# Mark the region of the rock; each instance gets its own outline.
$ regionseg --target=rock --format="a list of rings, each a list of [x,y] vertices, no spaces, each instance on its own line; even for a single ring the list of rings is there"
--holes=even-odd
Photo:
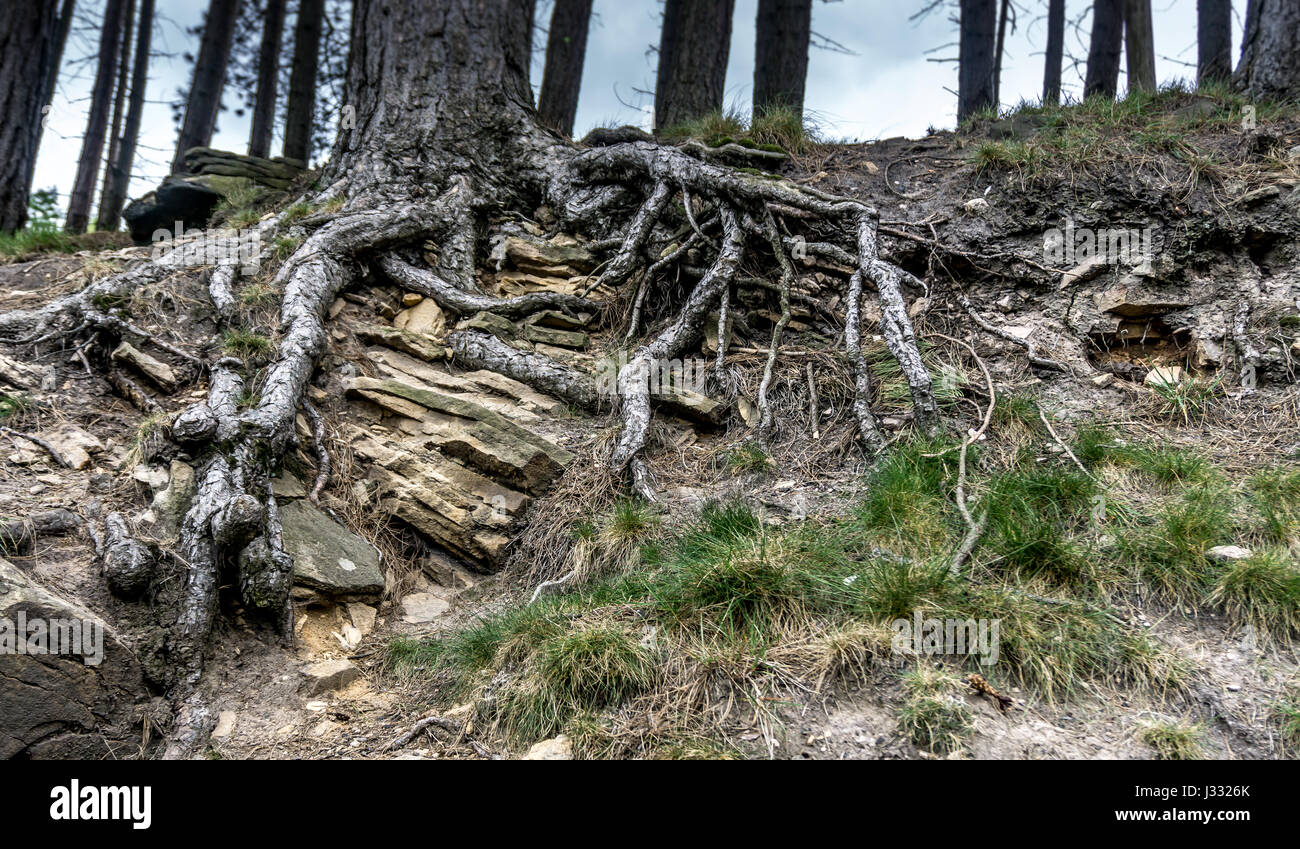
[[[299,688],[300,694],[309,697],[316,696],[339,690],[360,679],[362,673],[353,663],[345,659],[321,661],[310,665],[303,671],[304,679]]]
[[[136,726],[136,708],[149,699],[140,665],[135,656],[106,624],[87,609],[52,592],[7,561],[0,560],[0,758],[67,759],[107,759],[138,748],[141,736]],[[60,626],[59,634],[79,631],[83,638],[78,651],[60,654],[36,653],[40,643],[25,639],[25,654],[16,652],[16,631],[21,624],[30,636],[32,625],[38,621]]]
[[[445,315],[436,302],[431,299],[423,299],[416,304],[405,309],[398,313],[394,320],[394,326],[409,333],[419,335],[441,338],[445,333],[446,321]]]
[[[574,276],[567,279],[562,277],[537,275],[523,272],[504,272],[496,275],[496,290],[489,293],[502,297],[509,297],[538,292],[554,292],[573,295],[581,295],[591,281],[585,276]],[[601,286],[588,296],[591,300],[599,300],[608,292],[608,288]]]
[[[286,470],[282,470],[279,476],[272,480],[272,493],[279,500],[290,500],[307,497],[308,493],[306,487],[298,477]]]
[[[296,583],[328,595],[338,597],[375,596],[384,590],[384,577],[380,567],[380,553],[366,541],[344,528],[306,500],[295,500],[283,505],[280,510],[286,552],[294,559],[294,574]]]
[[[48,391],[54,389],[56,384],[56,373],[53,365],[39,366],[0,355],[0,380],[18,389],[32,391],[41,390]]]
[[[525,760],[573,760],[572,740],[566,735],[562,734],[557,737],[539,742],[533,745],[521,759]]]
[[[1089,281],[1099,276],[1109,267],[1110,263],[1104,254],[1095,254],[1077,265],[1073,268],[1062,273],[1060,284],[1062,288],[1075,284]]]
[[[346,605],[350,620],[363,637],[373,631],[377,615],[377,610],[369,605],[357,601]]]
[[[528,341],[584,350],[589,344],[589,336],[583,332],[569,331],[530,324],[523,327],[523,337]]]
[[[1091,382],[1096,386],[1103,388],[1110,386],[1116,379],[1114,375],[1110,373],[1102,373],[1091,378]]]
[[[177,538],[196,491],[196,482],[194,469],[187,464],[175,459],[170,466],[168,481],[166,487],[156,492],[150,508],[155,518],[154,534],[159,540]]]
[[[963,207],[967,213],[977,215],[983,215],[988,213],[990,206],[987,200],[981,197],[964,202]]]
[[[218,716],[217,724],[211,733],[211,737],[216,738],[226,738],[230,736],[234,729],[237,718],[237,714],[232,711],[221,711]]]
[[[159,466],[151,466],[140,462],[132,469],[132,478],[138,482],[145,484],[153,491],[159,491],[167,486],[169,479],[169,471]]]
[[[76,470],[85,469],[91,463],[91,454],[104,451],[104,444],[93,435],[67,422],[39,432],[35,435],[51,444],[63,460]]]
[[[408,308],[416,306],[424,300],[423,295],[417,293],[410,292],[403,294],[402,302],[404,307]]]
[[[1115,287],[1096,294],[1094,300],[1098,310],[1129,318],[1157,315],[1188,306],[1188,302],[1185,298],[1164,294],[1150,287],[1130,284]]]
[[[469,329],[478,330],[496,336],[506,342],[513,342],[519,338],[519,328],[508,319],[495,313],[485,312],[480,312],[460,324],[459,329]]]
[[[168,365],[137,349],[126,342],[121,342],[112,353],[112,358],[117,361],[126,363],[143,374],[160,389],[169,394],[175,390],[177,385],[177,378],[172,368]]]
[[[446,613],[451,606],[446,599],[432,593],[424,592],[407,595],[401,599],[401,605],[403,616],[403,621],[409,624],[425,624],[436,620]]]
[[[288,190],[305,168],[299,161],[283,158],[267,159],[204,147],[194,147],[185,151],[183,159],[185,168],[189,174],[244,178],[265,186],[280,190]]]
[[[592,130],[581,140],[580,144],[590,147],[608,146],[618,144],[642,141],[649,142],[654,140],[653,136],[637,127],[630,125],[625,125],[615,128],[596,127]]]
[[[597,264],[592,254],[576,240],[569,236],[560,235],[546,241],[509,237],[505,244],[505,256],[515,269],[525,272],[547,276],[568,278],[591,272]]]
[[[1300,162],[1300,144],[1289,149],[1287,155],[1289,160],[1296,162]]]
[[[1300,360],[1300,339],[1296,339],[1290,344],[1289,350],[1292,356]]]
[[[123,216],[134,242],[139,245],[149,245],[156,231],[164,230],[172,234],[177,228],[182,232],[194,228],[201,228],[207,224],[213,211],[222,198],[220,193],[206,185],[201,179],[173,175],[165,178],[159,188],[133,201],[124,209]]]
[[[518,423],[525,425],[537,418],[534,414],[549,414],[566,410],[567,406],[558,399],[538,392],[525,384],[486,370],[452,374],[444,368],[427,364],[400,352],[381,348],[367,349],[367,355],[384,377],[433,389],[474,402],[510,417]]]
[[[380,325],[363,325],[353,329],[357,338],[368,344],[382,345],[428,362],[432,362],[445,359],[449,356],[449,350],[427,338],[393,327],[387,327]]]
[[[1206,557],[1211,560],[1218,562],[1232,562],[1246,559],[1252,556],[1253,552],[1249,549],[1234,545],[1221,545],[1210,548],[1206,552]]]
[[[1185,375],[1183,369],[1177,366],[1164,366],[1151,369],[1144,378],[1144,384],[1151,387],[1175,386],[1182,382]]]
[[[589,324],[591,316],[586,313],[581,313],[576,318],[557,310],[543,310],[532,315],[526,320],[527,324],[563,330],[575,331],[583,329]],[[716,335],[716,320],[714,324]]]

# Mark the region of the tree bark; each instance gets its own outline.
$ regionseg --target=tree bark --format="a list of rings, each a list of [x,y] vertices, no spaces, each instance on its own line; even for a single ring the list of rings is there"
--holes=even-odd
[[[1234,84],[1241,91],[1255,98],[1280,100],[1300,98],[1300,0],[1249,0],[1240,61],[1234,76]]]
[[[1015,14],[1010,0],[1001,0],[999,13],[996,39],[993,93],[993,103],[1000,107],[1001,99],[1000,90],[1001,76],[1005,52],[1005,38],[1010,19]]]
[[[257,85],[248,150],[249,156],[269,157],[274,126],[280,51],[286,12],[287,0],[267,0],[263,22],[263,31],[259,54]]]
[[[1154,92],[1157,88],[1154,39],[1151,0],[1125,0],[1125,43],[1129,91],[1141,91]]]
[[[753,103],[753,111],[756,116],[769,107],[789,107],[802,117],[811,30],[812,0],[760,0],[757,13]]]
[[[56,49],[57,3],[53,0],[36,2],[10,3],[0,9],[0,107],[10,119],[0,123],[0,233],[11,234],[25,226],[28,215],[27,210],[41,128],[45,83],[49,76],[48,68]]]
[[[121,177],[115,172],[119,163],[123,128],[132,63],[131,43],[135,14],[135,0],[127,0],[121,46],[118,63],[118,71],[105,171],[100,196],[100,202],[96,220],[96,230],[116,230],[118,226],[118,214],[107,207],[105,202],[108,198],[113,186]]]
[[[283,153],[284,157],[308,164],[311,150],[317,71],[324,7],[324,0],[300,0],[299,14],[295,28],[294,49],[288,95]]]
[[[1065,29],[1065,0],[1049,0],[1048,25],[1044,78],[1043,105],[1059,105],[1061,101],[1061,87],[1063,52]]]
[[[172,173],[184,172],[184,153],[192,147],[209,145],[215,129],[221,104],[225,75],[241,0],[211,0],[205,22],[181,130],[172,164]]]
[[[114,231],[118,228],[128,192],[139,135],[148,80],[148,72],[155,4],[155,0],[141,0],[137,36],[132,73],[130,98],[120,141],[115,156],[110,156],[108,180],[101,198],[97,229]]]
[[[723,106],[725,75],[728,59],[735,0],[665,0],[656,83],[654,127],[657,131],[721,110]]]
[[[85,233],[89,223],[89,213],[104,147],[118,56],[127,4],[126,0],[107,0],[99,48],[98,64],[87,125],[73,188],[70,194],[65,226],[67,232],[75,234]]]
[[[960,6],[958,122],[963,122],[980,110],[996,105],[994,90],[995,34],[997,11],[997,0],[961,0]]]
[[[1094,0],[1092,27],[1084,90],[1084,97],[1101,96],[1113,99],[1117,95],[1124,26],[1123,4],[1126,0]]]
[[[1230,79],[1232,72],[1231,47],[1232,15],[1231,0],[1197,0],[1198,82],[1223,81]]]
[[[545,64],[538,108],[541,123],[567,137],[572,137],[582,77],[592,4],[592,0],[556,0],[549,31]]]

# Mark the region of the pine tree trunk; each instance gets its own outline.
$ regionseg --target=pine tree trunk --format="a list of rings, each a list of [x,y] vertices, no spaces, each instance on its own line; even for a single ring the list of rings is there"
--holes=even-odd
[[[1266,99],[1294,99],[1300,96],[1300,0],[1249,0],[1240,61],[1234,76],[1234,83],[1239,90],[1255,98]]]
[[[963,122],[978,111],[995,105],[994,87],[995,35],[998,0],[961,0],[960,6],[958,122]]]
[[[1005,40],[1009,19],[1013,13],[1010,0],[1002,0],[999,12],[995,51],[995,58],[993,92],[993,103],[1000,108],[1001,98],[1000,87],[1002,70],[1005,52]]]
[[[131,43],[135,14],[135,0],[127,0],[127,5],[118,64],[118,72],[109,140],[109,148],[105,163],[105,170],[96,222],[96,230],[115,231],[118,227],[118,214],[113,212],[105,203],[114,185],[121,177],[116,171],[120,158],[122,135],[132,63]]]
[[[65,221],[65,231],[75,234],[84,233],[88,227],[90,209],[108,128],[109,115],[127,2],[123,0],[107,0],[99,45],[98,65],[92,95],[87,127]]]
[[[263,31],[259,54],[257,85],[248,152],[249,156],[269,157],[272,142],[279,71],[279,60],[287,0],[268,0],[264,13]]]
[[[0,233],[11,234],[26,225],[28,203],[41,127],[45,82],[51,76],[48,67],[56,50],[57,0],[30,0],[30,2],[4,4],[0,11],[0,107],[9,119],[0,123]]]
[[[1229,80],[1232,73],[1231,46],[1232,18],[1231,0],[1197,0],[1198,82],[1219,81]]]
[[[756,22],[756,41],[753,98],[753,109],[755,116],[769,106],[782,106],[791,108],[801,115],[803,111],[811,28],[812,0],[759,0]]]
[[[184,154],[189,148],[209,145],[216,126],[221,103],[224,80],[240,6],[240,0],[211,0],[204,26],[199,51],[189,92],[182,127],[172,165],[172,173],[181,173],[184,169]]]
[[[294,38],[294,49],[288,95],[283,153],[286,158],[309,164],[311,150],[317,71],[325,0],[301,0]]]
[[[1125,45],[1130,91],[1143,91],[1154,92],[1157,88],[1154,39],[1151,0],[1125,0]]]
[[[549,31],[543,80],[540,92],[538,110],[541,123],[567,137],[572,136],[581,84],[592,4],[592,0],[556,0]]]
[[[1061,101],[1061,86],[1065,23],[1065,0],[1050,0],[1048,16],[1043,98],[1044,105],[1059,105]]]
[[[1117,93],[1123,38],[1124,0],[1094,0],[1092,27],[1084,90],[1084,97],[1101,96],[1113,99]]]
[[[75,0],[64,0],[57,21],[54,38],[54,46],[52,59],[46,70],[44,86],[43,104],[47,107],[51,104],[56,87],[62,56],[75,12]]]
[[[109,178],[102,195],[97,224],[98,229],[114,230],[118,228],[129,189],[141,124],[146,92],[154,15],[155,0],[141,0],[131,82],[130,97],[120,143],[115,157],[109,159]]]
[[[654,126],[657,131],[721,110],[723,106],[725,75],[729,52],[734,0],[667,0],[664,9],[656,84]]]

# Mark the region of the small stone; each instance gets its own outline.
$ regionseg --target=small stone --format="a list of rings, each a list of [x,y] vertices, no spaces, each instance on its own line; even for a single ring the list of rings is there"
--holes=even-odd
[[[1230,692],[1239,692],[1241,689],[1241,685],[1233,683],[1234,684],[1227,684],[1226,689]]]
[[[305,679],[299,689],[302,694],[312,696],[342,689],[361,677],[361,671],[347,659],[321,661],[311,665],[304,672]]]
[[[358,629],[362,636],[369,634],[374,628],[377,615],[377,610],[369,605],[358,602],[353,602],[346,605],[347,611],[352,624]]]
[[[424,592],[407,595],[401,601],[403,616],[403,621],[409,624],[422,624],[434,621],[446,613],[450,606],[447,600],[431,593]]]
[[[988,212],[990,208],[988,201],[983,198],[975,198],[964,203],[964,209],[969,213],[978,215],[982,215]]]
[[[423,296],[417,293],[408,293],[403,294],[403,306],[408,308],[413,307],[420,303],[424,300]]]
[[[65,423],[41,432],[36,435],[52,445],[62,459],[74,469],[79,470],[87,468],[91,462],[91,454],[103,451],[104,447],[100,440],[87,432],[68,423]]]
[[[133,479],[148,486],[154,491],[161,490],[167,486],[169,479],[169,471],[159,466],[148,466],[144,464],[137,464],[132,471]]]
[[[178,379],[170,366],[135,348],[128,343],[122,342],[112,353],[112,359],[129,364],[145,376],[165,392],[170,393],[176,389]]]
[[[539,742],[533,745],[528,752],[523,756],[522,760],[573,760],[572,740],[566,735],[562,734],[557,737]]]
[[[1102,388],[1107,387],[1114,383],[1115,379],[1114,375],[1110,373],[1103,373],[1092,377],[1091,382],[1095,385]]]
[[[1206,556],[1208,559],[1220,562],[1229,562],[1242,560],[1251,557],[1253,553],[1250,549],[1234,545],[1222,545],[1213,547],[1206,551]]]
[[[1144,378],[1145,385],[1152,387],[1175,386],[1182,382],[1184,378],[1184,370],[1177,366],[1164,366],[1151,369]]]
[[[218,723],[210,735],[215,738],[225,738],[230,736],[234,729],[237,717],[236,713],[232,711],[221,711],[218,716]]]

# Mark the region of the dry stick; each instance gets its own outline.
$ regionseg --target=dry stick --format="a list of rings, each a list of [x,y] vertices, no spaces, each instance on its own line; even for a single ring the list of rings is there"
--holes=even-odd
[[[1066,365],[1050,359],[1038,356],[1035,345],[1027,339],[1023,339],[993,325],[981,316],[974,308],[965,294],[960,292],[956,294],[958,301],[975,322],[984,330],[997,337],[1020,347],[1026,350],[1027,357],[1032,364],[1043,368],[1047,368],[1071,374],[1071,369]]]
[[[628,278],[639,263],[641,250],[671,197],[672,192],[667,182],[661,180],[656,182],[651,195],[639,209],[630,224],[619,252],[610,262],[603,273],[592,282],[582,293],[584,298],[602,284],[615,289]]]
[[[730,285],[722,290],[719,308],[719,315],[717,327],[717,349],[714,368],[715,378],[720,391],[723,384],[725,361],[725,356],[729,340],[727,329],[729,315]]]
[[[850,278],[845,326],[845,345],[846,353],[853,367],[855,383],[853,409],[858,424],[859,434],[872,455],[885,447],[886,441],[871,406],[871,373],[861,350],[860,324],[863,274],[857,270]]]
[[[812,363],[808,362],[806,366],[807,379],[809,388],[810,395],[809,402],[812,437],[815,441],[820,438],[819,421],[819,404]]]
[[[162,412],[162,407],[133,379],[117,368],[110,368],[106,374],[106,378],[112,387],[129,402],[138,409],[150,415],[155,415]]]
[[[1082,472],[1090,478],[1094,477],[1071,450],[1068,446],[1059,436],[1056,432],[1041,407],[1039,410],[1039,417],[1049,433],[1056,442],[1064,451],[1067,455]]]
[[[781,316],[773,330],[768,355],[759,389],[757,398],[760,415],[760,433],[766,438],[772,426],[772,414],[768,396],[773,378],[775,364],[783,333],[792,318],[790,307],[790,291],[795,278],[795,273],[792,265],[784,250],[775,221],[770,210],[765,206],[762,211],[762,223],[768,237],[769,243],[780,267],[782,276],[780,294]]]
[[[59,466],[66,468],[71,468],[71,464],[47,441],[39,437],[12,429],[6,426],[0,426],[0,432],[11,437],[21,438],[38,446],[47,451]]]
[[[430,715],[422,718],[415,723],[412,728],[389,743],[382,751],[387,752],[407,746],[421,731],[430,726],[436,726],[452,734],[460,733],[461,729],[451,720],[435,715]]]
[[[326,442],[325,423],[321,414],[310,401],[305,398],[302,401],[302,407],[310,422],[318,464],[318,471],[309,495],[310,501],[314,504],[319,503],[319,497],[329,482],[331,475],[332,465]]]
[[[696,233],[692,233],[676,248],[669,253],[663,256],[648,268],[639,283],[629,327],[625,341],[631,340],[639,330],[644,301],[649,285],[656,274],[663,268],[679,259],[700,237]]]

